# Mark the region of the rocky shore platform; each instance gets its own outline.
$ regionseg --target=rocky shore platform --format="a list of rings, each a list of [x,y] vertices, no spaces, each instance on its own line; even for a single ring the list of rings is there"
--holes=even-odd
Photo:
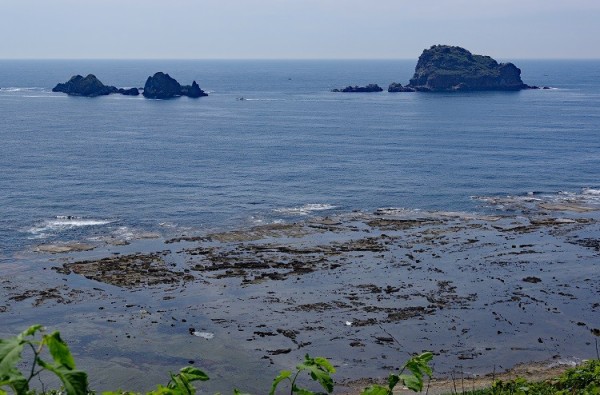
[[[328,357],[337,368],[336,381],[344,384],[359,378],[383,378],[411,355],[425,350],[433,351],[437,377],[454,373],[470,376],[504,370],[524,361],[546,361],[554,365],[596,356],[594,343],[600,333],[600,205],[576,197],[558,201],[533,195],[518,197],[491,197],[478,199],[487,208],[480,213],[444,212],[392,209],[330,215],[293,223],[278,223],[214,233],[187,233],[168,238],[149,238],[128,243],[75,241],[54,249],[44,246],[22,254],[2,269],[6,273],[0,281],[0,335],[14,334],[33,322],[60,329],[64,339],[71,345],[81,368],[90,371],[94,390],[122,388],[145,390],[164,380],[166,372],[191,363],[208,372],[212,379],[203,388],[230,393],[234,384],[247,383],[246,392],[265,393],[278,370],[292,367],[306,355]]]

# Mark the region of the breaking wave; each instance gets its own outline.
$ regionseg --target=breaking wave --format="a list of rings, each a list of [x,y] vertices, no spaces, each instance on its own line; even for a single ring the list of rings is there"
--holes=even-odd
[[[306,204],[300,207],[284,208],[274,209],[273,211],[280,214],[296,216],[297,215],[305,216],[317,211],[322,211],[335,209],[336,206],[329,204]]]
[[[65,231],[81,227],[100,226],[109,224],[114,221],[101,219],[93,219],[74,216],[57,216],[50,220],[46,220],[41,222],[28,229],[27,232],[31,234],[33,238],[43,238]]]

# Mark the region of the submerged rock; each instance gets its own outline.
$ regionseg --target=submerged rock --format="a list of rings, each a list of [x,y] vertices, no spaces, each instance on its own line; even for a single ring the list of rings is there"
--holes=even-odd
[[[51,90],[54,92],[60,92],[75,96],[79,96],[94,97],[104,95],[108,95],[119,91],[113,86],[105,86],[94,74],[88,74],[85,78],[80,75],[77,75],[70,78],[70,80],[65,83],[59,83]]]
[[[514,91],[533,88],[523,83],[520,76],[521,70],[511,63],[500,63],[488,56],[476,55],[461,47],[444,45],[435,45],[423,51],[417,63],[413,77],[410,81],[408,87],[418,91],[446,92],[459,91],[480,91],[485,90]]]
[[[167,99],[182,96],[186,96],[194,98],[208,95],[205,92],[201,90],[195,80],[191,86],[181,86],[177,80],[162,72],[157,72],[153,76],[149,76],[145,84],[143,92],[144,97],[156,99]]]
[[[357,92],[380,92],[384,90],[376,84],[370,84],[368,85],[363,87],[355,86],[347,86],[346,88],[340,89],[333,89],[332,92],[354,93]]]

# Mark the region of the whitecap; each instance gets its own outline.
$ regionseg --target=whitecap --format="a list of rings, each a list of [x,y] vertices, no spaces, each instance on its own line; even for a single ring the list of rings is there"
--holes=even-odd
[[[194,332],[191,332],[192,335],[203,338],[203,339],[210,340],[214,338],[214,333],[206,332],[192,331]]]
[[[37,91],[43,91],[44,89],[45,88],[37,87],[4,87],[6,88],[1,88],[2,91],[7,92],[18,92]]]
[[[585,187],[582,191],[583,196],[584,195],[587,195],[600,196],[600,189],[586,188]]]
[[[300,207],[285,208],[275,209],[273,210],[274,212],[286,215],[300,215],[304,216],[316,211],[322,211],[334,209],[337,207],[330,204],[322,204],[312,203],[310,204],[306,204]]]
[[[244,98],[244,101],[285,101],[285,99],[281,99],[263,98]]]
[[[28,229],[28,233],[34,235],[34,238],[41,238],[46,237],[50,234],[64,231],[80,227],[99,226],[110,224],[113,221],[101,219],[93,219],[74,216],[57,216],[53,219],[44,221]]]

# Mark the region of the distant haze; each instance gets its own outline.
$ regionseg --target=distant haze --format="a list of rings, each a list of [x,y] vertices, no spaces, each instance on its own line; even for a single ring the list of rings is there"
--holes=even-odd
[[[423,49],[435,44],[447,44],[463,46],[475,53],[486,54],[499,59],[542,58],[600,58],[600,0],[170,0],[0,0],[0,58],[40,59],[55,58],[103,58],[200,59],[204,58],[239,59],[297,59],[350,58],[357,59],[402,58],[416,59]]]

